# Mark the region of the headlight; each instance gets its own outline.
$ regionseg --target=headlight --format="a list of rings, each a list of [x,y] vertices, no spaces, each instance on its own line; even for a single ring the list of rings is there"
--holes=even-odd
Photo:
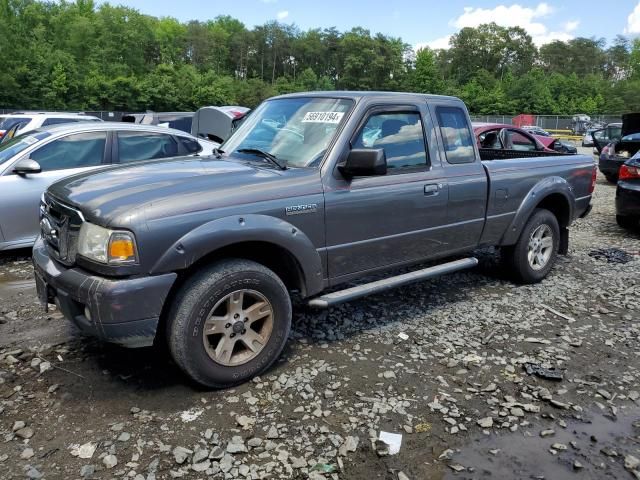
[[[84,222],[80,230],[78,241],[78,254],[95,261],[105,264],[113,264],[117,265],[137,263],[137,250],[134,237],[132,233],[124,231],[115,231],[86,222]]]

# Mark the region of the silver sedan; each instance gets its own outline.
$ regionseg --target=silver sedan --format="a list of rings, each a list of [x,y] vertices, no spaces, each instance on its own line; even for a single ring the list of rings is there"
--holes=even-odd
[[[39,231],[38,212],[40,197],[49,185],[64,177],[88,170],[114,165],[182,155],[209,155],[218,144],[206,140],[198,139],[182,131],[159,127],[121,123],[96,123],[67,124],[37,129],[11,139],[0,144],[0,251],[32,246]]]

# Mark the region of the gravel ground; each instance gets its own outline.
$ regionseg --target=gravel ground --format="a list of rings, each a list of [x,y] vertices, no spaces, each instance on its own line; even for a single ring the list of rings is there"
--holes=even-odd
[[[640,478],[640,274],[640,234],[622,231],[615,223],[613,202],[615,187],[599,179],[593,213],[572,227],[570,255],[562,258],[548,279],[536,286],[517,286],[507,281],[490,253],[483,253],[480,268],[392,291],[321,312],[296,309],[292,334],[281,361],[262,377],[233,390],[207,392],[190,385],[159,349],[127,350],[78,337],[57,312],[43,313],[37,304],[27,251],[0,257],[0,478],[128,478],[137,480],[169,478],[326,478],[343,479],[536,478]],[[596,249],[619,248],[631,254],[629,263],[609,263],[605,257],[588,255]],[[379,439],[382,431],[401,441],[398,453]],[[554,381],[526,372],[527,363],[541,374],[560,374],[563,378]]]

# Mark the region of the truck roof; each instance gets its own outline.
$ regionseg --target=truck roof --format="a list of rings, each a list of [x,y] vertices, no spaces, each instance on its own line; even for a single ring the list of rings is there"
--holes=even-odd
[[[357,100],[364,98],[392,98],[400,100],[432,99],[437,100],[442,100],[444,99],[462,102],[459,98],[451,96],[446,96],[430,94],[400,92],[378,91],[313,91],[309,92],[300,92],[281,95],[272,98],[284,98],[307,97],[328,97],[347,98]]]

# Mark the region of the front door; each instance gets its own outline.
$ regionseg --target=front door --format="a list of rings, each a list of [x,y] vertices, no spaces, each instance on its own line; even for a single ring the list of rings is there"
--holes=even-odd
[[[57,180],[92,167],[101,166],[105,161],[105,155],[107,132],[85,132],[71,135],[52,141],[33,151],[29,157],[40,164],[42,172],[37,174],[19,175],[9,171],[0,177],[0,220],[5,241],[18,243],[33,241],[39,232],[38,219],[39,202],[42,194],[51,184]]]
[[[383,176],[357,177],[325,193],[327,253],[329,278],[333,284],[346,279],[351,275],[427,257],[443,249],[442,226],[446,223],[448,194],[448,186],[442,177],[442,171],[439,160],[431,157],[425,138],[425,122],[426,106],[387,107],[381,106],[370,110],[351,141],[352,148],[384,148],[389,172]]]

